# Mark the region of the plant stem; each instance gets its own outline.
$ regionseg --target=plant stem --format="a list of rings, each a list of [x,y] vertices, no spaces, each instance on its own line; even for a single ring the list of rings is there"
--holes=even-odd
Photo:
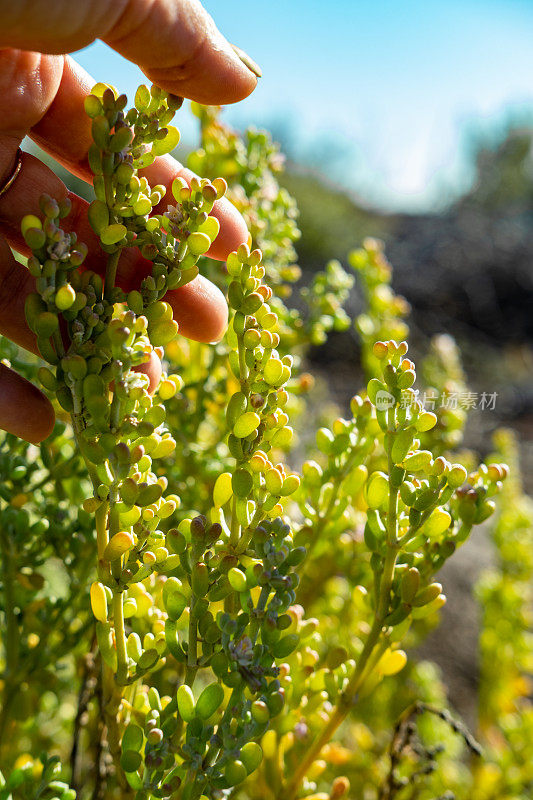
[[[6,624],[5,651],[5,666],[2,707],[0,714],[0,750],[5,735],[9,720],[9,712],[17,694],[17,669],[19,660],[20,644],[19,628],[15,610],[15,601],[13,589],[14,569],[11,543],[5,531],[0,531],[0,548],[2,557],[4,600],[4,609]]]
[[[4,590],[4,606],[6,621],[5,658],[6,665],[5,678],[10,680],[16,675],[19,657],[19,630],[17,618],[15,612],[15,600],[13,588],[14,580],[13,550],[7,534],[1,530],[0,535],[0,547],[2,558]]]
[[[196,598],[193,594],[190,609],[188,632],[187,669],[186,668],[185,683],[192,687],[195,679],[198,667],[197,660],[197,621],[195,609]]]
[[[284,792],[284,800],[294,800],[300,784],[310,767],[353,707],[360,687],[366,678],[366,667],[382,634],[383,624],[389,610],[390,596],[399,546],[397,536],[397,515],[398,489],[392,485],[391,474],[394,464],[391,453],[392,444],[387,448],[389,479],[389,500],[387,522],[387,548],[380,580],[377,606],[373,623],[353,673],[346,687],[338,699],[337,704],[324,729],[315,740],[300,763]],[[394,428],[394,407],[389,412],[389,430]]]
[[[121,248],[117,248],[115,252],[109,255],[107,262],[104,287],[104,297],[108,300],[115,286],[116,277],[118,265],[121,253]]]
[[[241,528],[237,516],[237,498],[234,493],[232,501],[232,508],[230,532],[229,544],[232,549],[236,548],[239,541],[240,533]]]
[[[262,509],[262,505],[259,504],[250,523],[247,528],[244,529],[235,550],[236,554],[241,554],[245,552],[249,545],[257,527],[263,520],[266,516]]]
[[[126,647],[126,642],[123,605],[123,591],[114,591],[113,596],[113,617],[117,655],[117,667],[116,680],[118,684],[122,685],[126,682],[128,675],[128,661]]]
[[[103,555],[105,548],[108,544],[109,538],[107,527],[107,517],[109,509],[109,505],[107,501],[103,501],[95,513],[95,519],[97,538],[98,562],[103,563]]]

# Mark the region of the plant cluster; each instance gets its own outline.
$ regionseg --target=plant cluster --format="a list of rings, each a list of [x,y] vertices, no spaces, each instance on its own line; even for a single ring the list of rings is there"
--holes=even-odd
[[[408,306],[391,288],[391,271],[378,242],[369,240],[348,259],[362,289],[365,309],[356,321],[367,384],[353,396],[345,417],[324,415],[297,471],[296,446],[316,414],[309,401],[313,380],[304,370],[306,349],[351,324],[342,307],[355,278],[333,261],[299,295],[302,313],[290,307],[291,287],[299,277],[294,246],[298,236],[294,201],[277,183],[281,157],[266,133],[250,130],[243,139],[220,122],[217,110],[198,108],[203,142],[189,163],[203,178],[173,181],[171,203],[163,210],[167,187],[151,187],[139,171],[176,146],[180,134],[169,124],[181,101],[154,88],[139,87],[132,110],[113,88],[99,83],[85,102],[95,140],[89,152],[96,194],[88,215],[101,244],[106,274],[85,268],[86,247],[61,227],[69,203],[43,196],[40,215],[21,220],[36,291],[27,300],[26,315],[47,368],[2,341],[2,356],[39,381],[54,400],[60,418],[51,437],[38,448],[6,435],[0,439],[0,524],[2,620],[3,624],[0,800],[99,800],[103,798],[214,800],[225,797],[324,800],[347,798],[450,798],[467,788],[477,800],[528,796],[527,748],[517,727],[516,704],[526,704],[527,640],[528,506],[504,462],[515,458],[502,433],[497,456],[486,463],[459,451],[465,414],[424,409],[406,338]],[[467,769],[460,743],[477,751],[470,736],[446,709],[443,687],[433,666],[406,658],[446,602],[436,573],[471,533],[494,514],[497,494],[504,500],[493,535],[503,561],[498,573],[484,584],[485,626],[482,640],[484,717],[479,732],[491,741],[491,762]],[[194,278],[201,266],[226,292],[231,317],[224,342],[212,346],[180,339],[165,293]],[[211,210],[227,190],[249,224],[250,240],[229,256],[223,273],[205,255],[219,232]],[[424,363],[425,389],[465,385],[453,341],[439,338]],[[146,259],[147,273],[138,286],[123,290],[116,278],[132,246]],[[502,627],[498,609],[504,603],[520,627],[521,639]],[[511,649],[498,683],[491,672],[505,636]],[[160,380],[150,379],[145,364],[163,360]],[[519,560],[507,545],[510,536],[523,548]]]

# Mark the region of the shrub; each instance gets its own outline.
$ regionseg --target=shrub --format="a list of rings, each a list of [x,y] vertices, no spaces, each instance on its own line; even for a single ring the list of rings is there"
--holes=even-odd
[[[3,639],[2,769],[0,798],[218,798],[230,794],[245,798],[434,797],[450,789],[476,789],[476,768],[469,772],[461,760],[461,739],[477,754],[479,746],[445,708],[444,692],[433,666],[409,661],[401,644],[414,647],[446,601],[436,573],[473,530],[491,516],[509,469],[497,458],[484,465],[466,453],[451,454],[461,441],[464,413],[426,410],[417,396],[415,364],[408,357],[407,303],[390,288],[391,272],[378,242],[370,240],[348,259],[362,286],[367,309],[354,323],[361,339],[367,385],[353,396],[347,417],[326,418],[309,401],[313,380],[304,370],[306,348],[351,323],[341,307],[354,279],[338,262],[331,262],[302,294],[303,314],[289,308],[292,286],[299,276],[292,245],[298,235],[294,202],[276,183],[281,157],[265,133],[249,130],[243,139],[223,125],[214,109],[194,109],[201,120],[202,147],[191,155],[191,167],[209,177],[173,182],[171,204],[164,214],[154,214],[166,187],[151,187],[137,171],[177,145],[178,133],[170,124],[179,101],[155,88],[140,87],[129,112],[123,95],[99,83],[85,102],[95,139],[89,153],[95,192],[88,219],[100,238],[106,275],[80,268],[87,249],[60,226],[70,207],[43,196],[42,215],[21,220],[36,288],[25,309],[47,368],[3,340],[3,355],[30,377],[38,377],[59,411],[54,433],[38,448],[4,434],[0,442]],[[202,269],[225,290],[232,316],[224,342],[210,346],[180,339],[164,294],[194,278],[201,258]],[[230,255],[224,271],[204,256],[219,231],[212,205],[227,192],[249,223],[250,241]],[[452,341],[439,339],[423,369],[435,391],[465,384]],[[151,262],[151,272],[129,293],[116,286],[117,266],[124,248],[134,246]],[[298,471],[295,443],[320,416],[316,437]],[[155,354],[163,359],[163,374],[155,387],[138,367]],[[513,523],[501,513],[498,542]],[[514,737],[512,710],[504,735]],[[484,653],[497,645],[487,633]],[[439,741],[446,745],[438,773]],[[482,788],[475,797],[494,796]]]

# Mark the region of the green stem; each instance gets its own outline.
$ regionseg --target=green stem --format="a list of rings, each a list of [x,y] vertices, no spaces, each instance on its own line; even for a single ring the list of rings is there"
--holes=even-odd
[[[107,262],[104,287],[104,297],[108,300],[115,286],[117,270],[122,248],[118,248],[115,252],[109,255]]]
[[[346,461],[343,468],[340,470],[335,478],[329,502],[323,513],[318,515],[317,523],[312,535],[311,540],[307,547],[307,555],[304,564],[308,564],[310,556],[316,545],[320,539],[321,534],[328,521],[343,483],[360,457],[360,448],[363,442],[359,442]],[[326,477],[323,482],[326,482]]]
[[[240,533],[241,528],[237,516],[237,512],[236,508],[237,504],[237,499],[236,495],[233,495],[232,504],[232,510],[230,531],[230,535],[229,544],[232,549],[236,548],[239,541]]]
[[[270,592],[270,588],[267,586],[263,586],[255,610],[255,614],[251,623],[251,638],[254,645],[255,645],[258,637],[260,625],[260,615],[265,609]]]
[[[185,683],[192,687],[195,679],[198,667],[197,658],[197,646],[198,642],[197,629],[197,621],[195,609],[196,597],[192,594],[189,619],[188,634],[187,667],[185,677]]]
[[[265,517],[265,515],[262,510],[262,505],[258,505],[258,506],[250,523],[247,528],[243,531],[236,548],[236,553],[241,554],[245,552],[249,545],[257,527]]]
[[[223,715],[218,724],[217,728],[220,732],[225,724],[229,722],[234,712],[234,706],[242,694],[242,688],[234,688],[231,694],[226,708]],[[211,744],[208,749],[207,753],[202,763],[203,768],[210,766],[216,761],[221,749],[218,745]]]
[[[60,331],[56,330],[52,337],[53,342],[56,353],[59,358],[63,358],[65,355],[65,351]]]
[[[107,527],[107,517],[109,509],[109,505],[107,501],[103,501],[95,513],[95,518],[97,541],[98,561],[102,564],[104,551],[109,541],[109,537]]]
[[[121,685],[126,682],[128,675],[128,660],[126,648],[126,642],[123,603],[123,591],[113,593],[113,617],[115,634],[117,657],[117,668],[116,679],[117,683]]]
[[[367,668],[375,648],[379,643],[385,618],[387,616],[390,604],[390,596],[399,546],[397,536],[397,517],[398,489],[392,485],[391,474],[394,464],[391,453],[392,442],[387,450],[389,477],[389,501],[387,521],[387,549],[380,580],[378,600],[374,620],[353,673],[346,687],[340,696],[336,706],[323,730],[315,740],[301,761],[284,792],[284,800],[294,800],[301,782],[311,766],[355,704],[358,691],[367,676]],[[394,408],[389,410],[389,430],[394,428]]]
[[[0,534],[0,545],[2,558],[4,589],[4,606],[6,621],[6,633],[5,646],[6,678],[12,679],[17,673],[20,647],[19,627],[15,611],[14,582],[15,578],[12,546],[6,534],[3,530]]]
[[[247,388],[247,383],[249,375],[249,371],[246,364],[245,355],[244,338],[241,334],[237,336],[238,346],[239,368],[241,386],[244,392]]]
[[[5,651],[5,666],[2,708],[0,714],[0,746],[4,738],[9,719],[9,712],[17,693],[17,685],[20,679],[18,675],[18,669],[20,650],[20,638],[19,627],[15,611],[15,600],[13,588],[15,577],[12,546],[5,531],[0,531],[0,546],[2,558],[4,599],[4,609],[6,624]]]

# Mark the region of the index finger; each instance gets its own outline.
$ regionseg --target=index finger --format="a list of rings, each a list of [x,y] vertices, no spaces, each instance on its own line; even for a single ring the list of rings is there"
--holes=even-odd
[[[234,103],[247,97],[255,88],[260,71],[249,58],[237,55],[234,49],[221,34],[210,16],[197,0],[84,0],[80,3],[69,0],[32,0],[24,3],[0,0],[2,23],[0,30],[0,47],[10,47],[54,54],[61,54],[81,49],[99,37],[122,55],[138,65],[149,79],[167,91],[207,104]]]

